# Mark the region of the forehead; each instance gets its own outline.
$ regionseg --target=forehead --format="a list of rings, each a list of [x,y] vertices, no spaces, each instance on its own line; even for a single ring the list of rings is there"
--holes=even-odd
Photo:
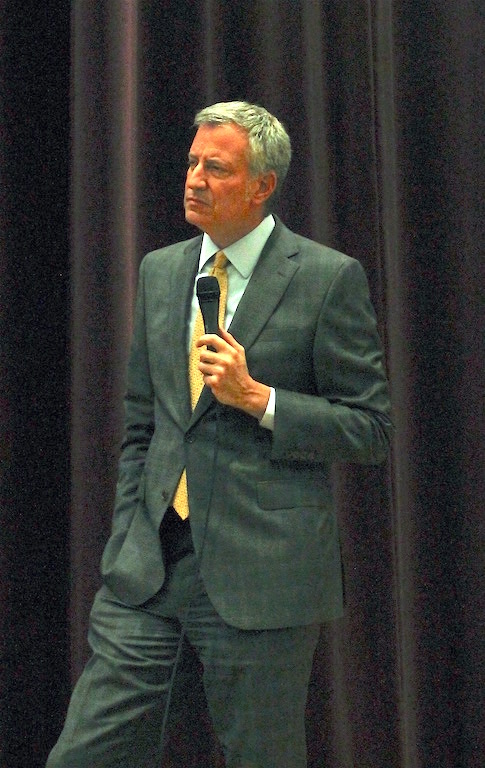
[[[212,125],[208,124],[199,126],[190,148],[189,153],[199,156],[215,156],[224,157],[228,159],[242,159],[247,160],[248,156],[249,144],[247,133],[241,128],[232,123],[220,125]]]

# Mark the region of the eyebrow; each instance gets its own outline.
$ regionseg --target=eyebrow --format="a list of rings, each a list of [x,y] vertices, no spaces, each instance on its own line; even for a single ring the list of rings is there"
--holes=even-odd
[[[214,163],[221,166],[221,168],[230,169],[233,165],[231,160],[224,158],[217,154],[207,156],[202,160],[205,165],[209,164]],[[188,161],[190,162],[199,160],[199,155],[192,152],[188,152]]]
[[[213,155],[209,155],[204,159],[207,160],[216,160],[222,162],[228,162],[225,160],[220,156],[217,153]],[[188,159],[198,159],[199,155],[193,152],[189,152],[188,155]]]

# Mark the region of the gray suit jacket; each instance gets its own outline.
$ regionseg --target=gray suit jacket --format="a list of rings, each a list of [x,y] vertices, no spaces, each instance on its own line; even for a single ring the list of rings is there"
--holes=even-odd
[[[267,243],[231,323],[230,331],[245,348],[250,375],[277,390],[274,433],[260,427],[256,419],[217,403],[206,386],[193,413],[190,408],[186,346],[186,324],[202,237],[154,251],[144,258],[140,270],[134,334],[128,370],[126,401],[126,435],[121,454],[112,534],[103,555],[102,572],[107,585],[126,602],[140,604],[153,596],[163,583],[165,574],[158,529],[185,465],[187,469],[193,541],[209,597],[225,621],[241,628],[271,628],[300,625],[340,616],[343,602],[338,530],[329,479],[332,461],[379,463],[386,457],[391,429],[388,392],[380,343],[364,271],[357,261],[292,233],[279,220]]]

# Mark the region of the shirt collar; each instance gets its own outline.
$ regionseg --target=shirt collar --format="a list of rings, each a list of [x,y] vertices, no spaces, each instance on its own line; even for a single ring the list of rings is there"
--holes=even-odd
[[[275,221],[273,215],[268,215],[258,226],[246,235],[231,245],[224,249],[224,252],[231,263],[244,278],[248,278],[253,271],[264,247],[275,226]],[[199,261],[199,272],[207,262],[211,258],[220,250],[206,233],[204,233],[202,243]]]

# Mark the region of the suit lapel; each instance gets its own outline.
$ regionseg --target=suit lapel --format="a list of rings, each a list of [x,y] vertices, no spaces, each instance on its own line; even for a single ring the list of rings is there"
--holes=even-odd
[[[248,350],[254,342],[279,303],[299,265],[289,258],[296,253],[298,249],[291,233],[280,224],[268,241],[263,251],[237,309],[229,329],[232,335]]]
[[[188,359],[186,343],[187,318],[189,313],[195,276],[197,269],[201,243],[201,237],[190,242],[174,265],[170,287],[171,295],[171,302],[174,307],[171,332],[173,340],[171,347],[172,367],[176,379],[175,384],[175,389],[177,400],[177,408],[176,415],[180,424],[185,428],[191,418],[190,392],[188,376]]]

